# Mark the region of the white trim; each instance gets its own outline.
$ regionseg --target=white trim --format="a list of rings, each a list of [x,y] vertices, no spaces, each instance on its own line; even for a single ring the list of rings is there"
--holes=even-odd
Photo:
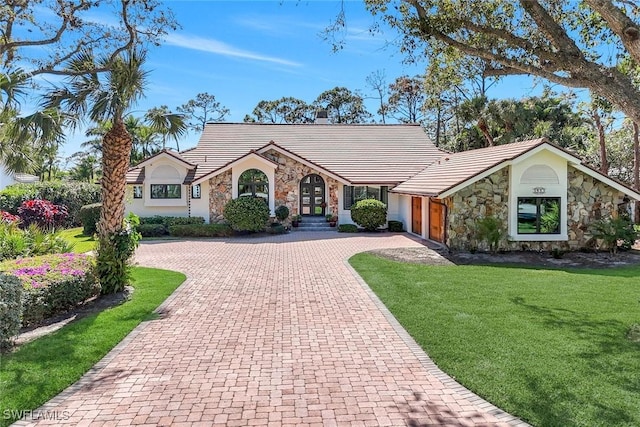
[[[180,164],[189,170],[190,170],[196,167],[196,165],[190,163],[184,160],[178,158],[164,151],[150,157],[144,160],[135,166],[135,168],[139,168],[144,166],[151,165],[155,161],[163,159],[169,160]]]
[[[250,159],[254,159],[259,161],[274,170],[279,166],[275,162],[265,158],[253,151],[248,153],[225,165],[220,168],[210,172],[197,179],[193,180],[191,184],[199,184],[232,169],[237,166],[237,165]]]
[[[508,240],[513,242],[530,241],[540,242],[549,241],[568,241],[569,239],[567,234],[517,234],[516,236],[510,235],[508,236]]]

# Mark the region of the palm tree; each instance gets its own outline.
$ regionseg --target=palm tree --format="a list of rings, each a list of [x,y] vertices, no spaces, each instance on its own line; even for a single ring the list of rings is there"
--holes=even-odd
[[[167,108],[169,107],[163,105],[163,106],[150,109],[145,115],[145,120],[149,123],[152,130],[162,135],[162,148],[166,149],[166,141],[167,137],[172,137],[176,143],[177,151],[180,151],[178,138],[182,136],[188,131],[188,126],[185,120],[184,115],[173,113]]]
[[[143,94],[148,73],[142,69],[146,54],[141,51],[129,51],[112,58],[103,58],[96,61],[89,52],[82,52],[69,63],[69,69],[85,70],[88,63],[95,64],[95,69],[107,71],[69,76],[66,85],[53,91],[49,97],[49,106],[58,107],[73,114],[76,118],[87,117],[95,123],[110,121],[112,127],[103,135],[102,146],[102,177],[101,182],[102,204],[100,220],[97,227],[99,239],[97,262],[97,269],[103,293],[117,292],[123,289],[128,279],[128,261],[134,250],[126,243],[123,249],[123,237],[130,238],[124,227],[126,183],[126,173],[129,167],[129,158],[132,146],[132,137],[127,130],[124,120],[128,111],[133,107]]]

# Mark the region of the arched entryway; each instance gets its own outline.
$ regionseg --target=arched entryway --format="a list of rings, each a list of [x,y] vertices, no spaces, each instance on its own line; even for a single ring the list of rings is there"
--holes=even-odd
[[[308,216],[324,216],[326,211],[325,188],[325,183],[322,177],[316,174],[310,174],[303,178],[300,183],[300,214]]]

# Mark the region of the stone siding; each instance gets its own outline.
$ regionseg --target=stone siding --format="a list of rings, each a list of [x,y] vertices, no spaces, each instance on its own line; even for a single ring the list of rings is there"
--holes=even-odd
[[[567,206],[569,249],[577,249],[592,246],[592,236],[589,231],[590,225],[595,221],[612,217],[617,215],[618,203],[621,203],[624,196],[621,192],[569,166],[568,171],[568,193]]]
[[[484,250],[489,248],[484,247],[482,242],[477,241],[475,229],[476,219],[488,216],[497,217],[506,227],[508,219],[509,172],[507,168],[504,168],[462,189],[444,200],[447,207],[447,246],[453,250],[468,250],[474,248]]]
[[[327,203],[326,213],[332,212],[337,214],[338,210],[338,181],[325,175],[312,168],[274,150],[270,150],[265,153],[265,157],[269,158],[279,164],[275,172],[275,206],[284,205],[288,207],[290,211],[290,215],[295,215],[300,214],[300,201],[299,197],[301,180],[306,176],[310,174],[318,174],[325,180],[328,193],[324,196]]]
[[[223,212],[225,204],[232,199],[232,174],[231,169],[214,177],[209,180],[210,192],[209,196],[210,216],[210,223],[219,223],[224,222]]]
[[[567,176],[567,225],[568,241],[510,241],[506,233],[509,219],[509,170],[505,168],[459,191],[445,200],[448,209],[447,226],[447,246],[453,250],[468,250],[472,248],[487,250],[487,245],[483,242],[478,241],[475,226],[477,219],[487,216],[497,217],[504,224],[505,236],[499,244],[500,249],[511,250],[538,250],[549,251],[554,249],[573,250],[592,246],[594,243],[589,228],[594,221],[615,215],[618,203],[622,200],[623,194],[609,186],[569,166]]]

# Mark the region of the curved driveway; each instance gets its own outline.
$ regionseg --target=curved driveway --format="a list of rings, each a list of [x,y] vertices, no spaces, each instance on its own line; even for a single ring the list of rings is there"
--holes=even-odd
[[[144,242],[135,254],[138,264],[182,271],[189,279],[160,307],[160,318],[140,325],[86,376],[40,409],[42,414],[59,419],[41,424],[106,425],[275,425],[386,425],[397,426],[415,422],[428,425],[466,426],[525,425],[464,389],[438,370],[397,323],[345,261],[355,253],[377,248],[418,247],[420,243],[403,234],[352,234],[295,232],[287,235],[252,238]]]

